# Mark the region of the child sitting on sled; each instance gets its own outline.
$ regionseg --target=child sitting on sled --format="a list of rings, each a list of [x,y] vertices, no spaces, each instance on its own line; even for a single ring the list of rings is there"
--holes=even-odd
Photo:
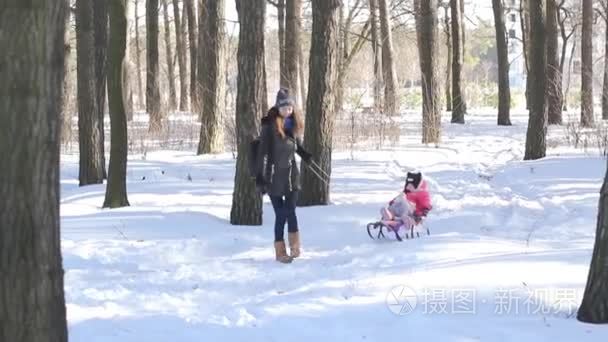
[[[381,209],[382,219],[384,223],[396,232],[402,227],[410,228],[419,224],[432,208],[430,196],[427,183],[423,178],[421,172],[408,172],[403,192],[390,201],[388,206]]]

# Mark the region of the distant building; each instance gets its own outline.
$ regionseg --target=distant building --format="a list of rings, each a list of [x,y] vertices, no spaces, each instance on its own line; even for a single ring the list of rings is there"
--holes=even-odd
[[[511,88],[524,90],[527,76],[522,38],[522,29],[519,10],[520,4],[520,0],[505,0],[505,21],[508,39],[509,60],[510,64],[509,79]]]

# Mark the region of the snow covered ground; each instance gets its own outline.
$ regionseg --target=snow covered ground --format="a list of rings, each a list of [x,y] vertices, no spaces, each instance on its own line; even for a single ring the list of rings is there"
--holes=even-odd
[[[526,116],[514,116],[514,127],[496,127],[494,115],[468,115],[466,125],[445,125],[444,140],[439,148],[420,146],[419,127],[407,129],[398,148],[374,151],[334,154],[330,206],[298,208],[304,255],[289,266],[273,261],[273,212],[266,197],[263,227],[236,227],[228,224],[235,164],[230,154],[200,157],[188,152],[165,151],[148,153],[146,157],[132,156],[129,162],[128,189],[131,207],[115,210],[101,210],[105,186],[78,187],[78,160],[76,155],[62,155],[62,242],[70,338],[72,342],[115,341],[326,341],[406,341],[416,337],[428,341],[607,341],[608,327],[580,324],[574,317],[583,292],[594,239],[598,196],[607,162],[596,152],[585,153],[562,147],[550,149],[547,159],[523,163]],[[377,219],[379,208],[401,189],[406,170],[421,169],[430,181],[434,208],[427,221],[433,235],[422,239],[393,242],[371,242],[364,229],[366,223]],[[564,128],[550,128],[550,140],[564,133]]]

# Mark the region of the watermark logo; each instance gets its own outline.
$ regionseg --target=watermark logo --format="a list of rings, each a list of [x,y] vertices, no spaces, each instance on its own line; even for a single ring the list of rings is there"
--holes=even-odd
[[[401,285],[393,288],[387,293],[386,300],[386,304],[390,311],[397,315],[405,315],[411,313],[416,307],[418,300],[417,295],[415,291],[409,287]]]

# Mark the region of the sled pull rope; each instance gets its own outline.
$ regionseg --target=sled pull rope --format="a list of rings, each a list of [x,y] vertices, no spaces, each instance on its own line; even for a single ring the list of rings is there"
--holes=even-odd
[[[320,180],[327,186],[329,187],[329,176],[324,171],[317,163],[312,160],[311,159],[310,163],[305,163],[308,167],[311,172]]]

